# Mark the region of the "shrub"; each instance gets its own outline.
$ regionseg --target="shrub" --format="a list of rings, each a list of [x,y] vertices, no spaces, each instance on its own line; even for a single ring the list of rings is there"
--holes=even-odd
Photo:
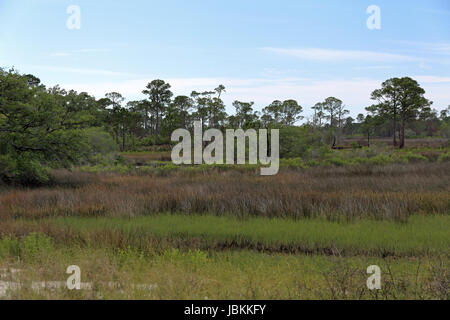
[[[53,249],[53,240],[47,236],[43,234],[39,233],[31,233],[26,236],[20,240],[14,237],[6,236],[0,240],[0,258],[15,257],[20,257],[22,258],[27,257],[34,258]]]
[[[450,161],[450,150],[449,152],[443,153],[439,156],[438,161],[439,162],[446,162]]]
[[[17,164],[17,168],[15,174],[14,181],[22,185],[31,185],[29,186],[41,185],[49,181],[50,177],[50,172],[49,168],[44,166],[41,162],[36,159],[29,157],[26,154],[18,158]]]
[[[280,129],[280,158],[293,158],[304,157],[310,152],[311,148],[315,148],[323,146],[320,136],[314,133],[312,129],[308,127],[291,127],[287,126]]]
[[[20,245],[19,241],[15,238],[14,238],[7,236],[0,240],[0,258],[6,258],[12,256],[16,257],[20,256]]]
[[[439,132],[441,137],[445,138],[450,139],[450,121],[446,121],[448,122],[444,122],[441,127],[440,132]]]
[[[50,171],[48,167],[44,166],[40,160],[27,153],[23,153],[14,158],[9,155],[0,155],[0,180],[1,180],[7,183],[14,183],[29,186],[41,185],[49,181],[49,175]]]
[[[420,154],[416,154],[411,152],[408,152],[399,156],[400,161],[408,163],[424,162],[428,162],[428,158]]]
[[[86,135],[88,140],[90,150],[89,151],[88,161],[92,164],[104,164],[102,165],[112,164],[118,157],[118,147],[116,143],[109,133],[108,133],[101,128],[97,128],[93,127],[85,130]]]
[[[0,180],[6,182],[10,182],[13,180],[14,176],[14,172],[16,171],[17,165],[16,161],[15,161],[8,155],[0,155]]]
[[[53,240],[47,236],[40,233],[31,233],[21,240],[20,248],[21,256],[35,257],[41,253],[48,252],[53,248]]]

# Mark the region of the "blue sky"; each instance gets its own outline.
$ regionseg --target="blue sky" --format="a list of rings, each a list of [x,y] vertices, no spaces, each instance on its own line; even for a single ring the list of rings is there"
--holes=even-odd
[[[391,77],[412,76],[427,90],[427,97],[435,102],[434,108],[441,110],[450,104],[450,0],[412,0],[408,1],[354,0],[279,1],[252,0],[124,1],[88,0],[0,0],[0,67],[15,66],[20,72],[36,74],[47,85],[59,84],[64,88],[90,92],[98,98],[111,91],[120,92],[129,99],[140,99],[146,83],[159,77],[171,83],[174,93],[188,95],[192,90],[203,91],[223,84],[228,88],[224,99],[231,114],[233,100],[254,101],[258,110],[276,99],[296,99],[304,107],[306,117],[310,114],[310,107],[329,96],[335,96],[343,100],[354,116],[371,103],[370,92],[379,87],[381,82]],[[70,30],[65,26],[69,15],[66,8],[76,4],[81,10],[81,30]],[[366,11],[370,5],[377,5],[381,10],[381,30],[369,30],[365,24],[370,15]]]

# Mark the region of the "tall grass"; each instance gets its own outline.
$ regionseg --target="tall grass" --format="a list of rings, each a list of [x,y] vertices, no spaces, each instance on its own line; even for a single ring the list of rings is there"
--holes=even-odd
[[[161,213],[210,214],[221,216],[226,215],[241,217],[281,217],[297,219],[315,217],[323,217],[333,220],[350,220],[368,218],[404,221],[411,215],[421,214],[429,215],[450,213],[450,173],[447,163],[419,164],[361,167],[315,168],[304,170],[283,170],[275,177],[262,177],[248,172],[232,171],[193,172],[189,171],[174,173],[168,176],[153,176],[129,174],[103,174],[93,175],[77,172],[59,176],[59,186],[36,189],[8,189],[0,193],[0,219],[55,217],[59,216],[104,217],[131,217]]]
[[[246,220],[228,217],[171,215],[158,215],[131,219],[117,218],[55,218],[39,221],[17,221],[4,224],[0,227],[0,234],[12,235],[36,231],[48,234],[60,244],[77,246],[122,248],[135,247],[146,252],[159,251],[172,247],[184,249],[220,250],[229,249],[248,249],[269,252],[277,252],[319,254],[333,254],[337,252],[347,255],[398,256],[409,256],[428,255],[450,251],[450,216],[412,216],[407,223],[398,223],[386,221],[360,221],[352,223],[331,222],[321,219],[315,219],[295,221],[288,219],[251,218]]]
[[[0,298],[19,299],[191,299],[199,300],[208,299],[376,299],[449,299],[448,260],[432,259],[428,257],[387,259],[370,257],[317,256],[273,254],[269,255],[245,251],[205,252],[196,250],[184,251],[169,249],[160,254],[146,256],[133,249],[118,250],[89,248],[63,247],[39,253],[26,260],[10,259],[2,259],[0,266],[0,282],[9,281],[21,284],[21,289],[6,291]],[[65,283],[68,276],[66,272],[67,265],[80,265],[82,282],[91,284],[91,290],[71,291],[64,289],[32,291],[32,282],[49,283],[56,280]],[[382,272],[382,291],[369,291],[366,286],[368,275],[365,271],[369,265],[380,265]]]

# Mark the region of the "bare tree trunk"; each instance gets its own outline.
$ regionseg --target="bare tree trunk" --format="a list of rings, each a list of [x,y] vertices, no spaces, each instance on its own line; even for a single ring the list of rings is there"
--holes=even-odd
[[[123,127],[122,136],[122,151],[125,151],[126,138],[125,127]]]
[[[120,145],[119,138],[119,127],[117,126],[115,130],[115,138],[117,145]]]
[[[337,139],[337,144],[338,146],[341,145],[342,135],[343,134],[342,129],[342,123],[341,116],[340,114],[338,118],[338,122]]]
[[[406,121],[404,115],[402,118],[402,122],[400,136],[400,144],[399,148],[402,149],[405,147],[405,133]]]
[[[395,148],[397,145],[397,137],[396,139],[397,131],[397,114],[395,109],[394,108],[393,123],[393,144]]]
[[[155,145],[159,144],[158,143],[159,133],[159,111],[157,108],[156,117],[156,130],[155,141]]]

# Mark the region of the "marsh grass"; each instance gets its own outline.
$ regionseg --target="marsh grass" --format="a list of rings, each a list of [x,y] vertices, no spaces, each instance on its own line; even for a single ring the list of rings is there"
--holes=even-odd
[[[393,163],[379,152],[358,156],[364,150],[354,150],[328,159],[330,165],[309,167],[294,158],[286,162],[278,175],[273,177],[260,177],[257,168],[245,166],[176,167],[139,153],[144,162],[157,163],[148,170],[130,170],[129,164],[102,171],[55,171],[48,187],[28,188],[0,185],[0,298],[25,299],[449,299],[450,205],[450,173],[446,156],[433,150],[399,154],[400,163]],[[66,268],[70,265],[79,265],[82,271],[82,281],[88,283],[91,289],[74,292],[52,286],[53,281],[63,282],[67,279]],[[382,268],[382,291],[369,291],[366,286],[366,267],[376,264]],[[1,293],[7,281],[20,284],[20,288]],[[50,284],[45,290],[32,289],[36,283]],[[353,154],[357,156],[351,166],[347,163]],[[357,164],[359,158],[372,159]]]
[[[448,295],[448,284],[437,286],[431,265],[435,260],[428,257],[416,258],[400,258],[393,260],[365,257],[319,256],[299,256],[279,254],[265,254],[242,251],[216,252],[167,250],[160,254],[142,255],[138,250],[128,249],[120,252],[107,248],[96,248],[56,247],[51,251],[34,256],[32,260],[2,259],[0,265],[8,270],[21,270],[12,278],[8,278],[23,286],[18,290],[9,290],[6,295],[0,298],[19,299],[191,299],[199,300],[208,299],[392,299],[445,299]],[[67,278],[65,271],[68,265],[80,265],[82,282],[91,284],[91,290],[71,291],[64,288],[40,290],[32,290],[32,282],[47,283],[54,281],[64,282]],[[378,264],[382,270],[382,290],[374,292],[368,290],[366,286],[367,275],[365,271],[368,265]],[[448,275],[448,263],[445,267]]]
[[[313,168],[305,170],[283,170],[275,177],[262,177],[253,173],[238,171],[214,171],[204,172],[187,170],[165,176],[108,173],[100,174],[90,174],[73,172],[74,185],[70,185],[69,174],[61,175],[58,179],[66,181],[59,186],[34,189],[8,189],[0,193],[0,219],[28,218],[37,219],[48,217],[69,216],[90,217],[132,217],[162,213],[209,214],[221,216],[250,217],[277,217],[298,219],[316,217],[323,217],[330,220],[381,219],[406,221],[409,216],[420,214],[426,215],[445,214],[450,213],[450,173],[447,163],[419,164],[379,166],[360,166],[333,168]]]
[[[8,235],[7,242],[13,236],[20,236],[29,232],[41,232],[51,236],[60,245],[80,245],[86,247],[108,247],[120,249],[136,248],[143,252],[163,251],[173,247],[183,250],[197,249],[202,250],[218,250],[245,249],[268,253],[273,252],[332,255],[337,251],[346,256],[363,255],[384,257],[391,256],[421,256],[437,254],[448,251],[450,247],[450,216],[414,216],[409,218],[407,223],[365,220],[351,223],[331,222],[324,219],[295,220],[275,218],[251,218],[243,220],[231,217],[171,215],[158,215],[131,219],[115,218],[56,218],[37,221],[17,221],[5,224],[0,227],[0,234]]]

